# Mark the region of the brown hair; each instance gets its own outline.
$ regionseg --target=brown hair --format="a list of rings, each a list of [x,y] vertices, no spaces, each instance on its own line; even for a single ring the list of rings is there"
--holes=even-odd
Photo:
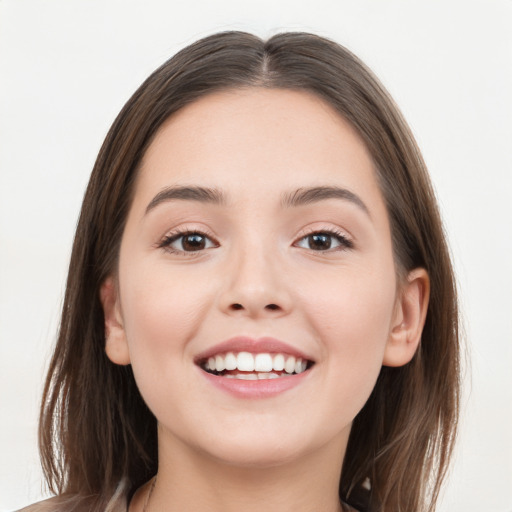
[[[420,347],[410,364],[397,368],[383,367],[371,396],[354,421],[344,461],[339,498],[355,506],[374,511],[433,511],[452,450],[458,416],[459,384],[458,312],[454,279],[442,225],[426,167],[410,131],[391,98],[370,71],[350,52],[330,40],[306,33],[283,33],[264,41],[248,33],[228,32],[209,36],[184,49],[155,71],[127,102],[111,128],[97,158],[84,199],[74,242],[58,339],[45,386],[40,419],[40,448],[45,475],[51,491],[87,501],[88,510],[103,511],[119,488],[119,482],[125,482],[128,495],[157,472],[157,444],[156,421],[141,398],[130,366],[117,366],[106,358],[103,312],[98,292],[106,277],[115,272],[120,243],[133,192],[133,185],[141,159],[162,123],[180,108],[213,91],[241,87],[266,87],[309,91],[324,99],[357,129],[372,156],[390,219],[396,266],[400,275],[419,266],[425,268],[430,276],[431,296]],[[362,483],[369,477],[372,490],[366,491]]]

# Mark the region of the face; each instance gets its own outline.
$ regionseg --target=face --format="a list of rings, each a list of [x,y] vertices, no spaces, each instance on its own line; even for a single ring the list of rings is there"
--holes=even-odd
[[[371,159],[360,137],[331,107],[309,93],[255,88],[211,94],[182,109],[162,126],[143,159],[122,241],[117,275],[102,290],[107,327],[107,355],[118,364],[132,364],[138,388],[159,422],[159,443],[171,448],[178,446],[234,465],[275,465],[305,456],[324,446],[343,454],[353,419],[369,397],[382,365],[392,361],[397,335],[405,321],[398,294],[388,218]],[[400,364],[413,357],[411,348]]]

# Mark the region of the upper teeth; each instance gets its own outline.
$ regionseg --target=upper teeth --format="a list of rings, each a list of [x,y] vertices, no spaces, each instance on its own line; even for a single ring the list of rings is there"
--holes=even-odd
[[[279,354],[261,353],[254,354],[247,352],[241,352],[237,353],[230,352],[210,357],[205,364],[206,369],[220,372],[226,370],[235,370],[247,372],[257,372],[284,371],[289,374],[294,373],[301,373],[305,371],[307,366],[307,361],[290,355]]]

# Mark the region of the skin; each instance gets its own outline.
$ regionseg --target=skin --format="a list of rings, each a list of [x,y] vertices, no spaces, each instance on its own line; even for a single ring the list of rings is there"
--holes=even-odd
[[[168,510],[247,511],[266,509],[291,511],[340,510],[338,487],[342,463],[352,422],[372,391],[382,365],[399,366],[411,360],[419,341],[428,303],[428,277],[423,269],[414,269],[403,283],[397,283],[388,216],[367,148],[352,127],[321,99],[304,92],[253,88],[211,94],[182,109],[162,126],[143,159],[121,245],[118,272],[103,284],[101,294],[106,319],[107,355],[116,364],[131,364],[142,395],[159,422],[159,472],[148,511]],[[249,400],[233,396],[209,384],[193,360],[200,353],[225,340],[238,335],[277,338],[308,354],[316,362],[301,384],[274,397]],[[157,194],[170,186],[200,186],[222,190],[225,205],[184,199],[163,201],[146,211]],[[329,198],[294,207],[282,205],[282,197],[298,189],[319,186],[341,187],[358,197],[364,206],[344,198]],[[178,231],[205,232],[209,238],[203,250],[185,252],[180,239],[163,248],[161,242]],[[334,231],[349,241],[349,246],[332,236],[330,250],[320,250],[307,235]],[[143,510],[149,487],[144,487],[132,499],[131,512]]]

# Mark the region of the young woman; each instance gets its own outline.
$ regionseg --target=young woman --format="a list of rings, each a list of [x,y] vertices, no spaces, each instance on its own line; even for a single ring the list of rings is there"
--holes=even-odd
[[[102,146],[87,189],[74,243],[59,336],[45,388],[39,429],[42,462],[50,489],[58,496],[25,510],[127,511],[131,512],[268,510],[309,511],[433,511],[452,450],[457,421],[459,388],[458,321],[454,279],[440,218],[426,168],[407,125],[383,87],[355,56],[329,40],[305,33],[284,33],[265,41],[246,33],[232,32],[210,36],[181,51],[149,77],[123,108]]]

